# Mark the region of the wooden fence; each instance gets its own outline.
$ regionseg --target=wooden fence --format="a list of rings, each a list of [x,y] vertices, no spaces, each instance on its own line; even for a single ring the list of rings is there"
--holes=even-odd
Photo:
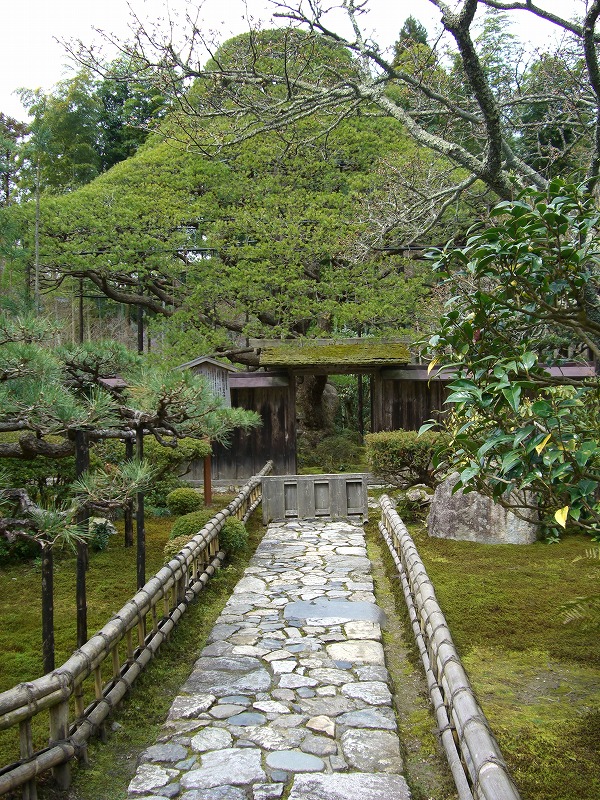
[[[519,800],[519,796],[488,723],[477,702],[452,640],[449,628],[436,599],[434,589],[412,539],[387,496],[383,495],[380,501],[382,513],[379,529],[387,544],[399,572],[413,630],[425,669],[429,691],[442,741],[457,788],[460,800]]]
[[[70,783],[70,760],[74,757],[86,762],[88,741],[93,734],[103,735],[105,719],[123,698],[174,628],[193,598],[199,594],[224,559],[225,553],[219,549],[218,535],[229,515],[246,521],[260,503],[262,477],[271,471],[272,463],[268,462],[263,469],[246,484],[231,503],[211,519],[176,556],[140,589],[103,628],[72,655],[62,666],[32,682],[20,684],[0,695],[0,730],[14,728],[21,756],[19,761],[0,769],[0,795],[22,786],[23,800],[37,800],[36,777],[51,768],[60,788],[67,789]],[[49,726],[49,743],[37,748],[32,731],[32,718],[41,713],[47,714]]]

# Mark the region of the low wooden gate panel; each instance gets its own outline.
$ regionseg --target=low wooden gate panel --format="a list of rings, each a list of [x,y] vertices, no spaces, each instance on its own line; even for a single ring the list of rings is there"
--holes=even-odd
[[[294,475],[272,476],[263,478],[263,522],[280,521],[288,519],[333,519],[358,518],[365,522],[368,517],[367,492],[367,474],[337,474],[335,475]]]

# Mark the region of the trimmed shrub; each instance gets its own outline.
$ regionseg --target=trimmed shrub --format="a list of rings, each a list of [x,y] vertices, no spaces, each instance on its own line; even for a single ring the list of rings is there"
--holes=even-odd
[[[244,548],[248,540],[248,534],[244,523],[240,520],[234,517],[228,517],[222,530],[219,535],[219,542],[221,547],[228,552],[234,552]]]
[[[203,499],[192,487],[183,487],[171,491],[166,497],[166,505],[172,515],[179,516],[191,513],[200,510],[203,505]]]
[[[214,509],[203,509],[182,516],[176,520],[171,529],[170,540],[186,537],[184,543],[186,543],[205,526],[208,521],[217,513]],[[222,548],[228,551],[234,551],[244,547],[247,541],[247,532],[244,524],[236,518],[228,516],[219,535],[219,542]]]
[[[173,524],[169,538],[172,539],[182,536],[187,536],[188,542],[217,512],[213,509],[205,509],[207,508],[185,514],[177,519]]]
[[[404,486],[416,483],[421,483],[431,487],[435,486],[435,474],[434,457],[439,447],[444,444],[445,438],[443,434],[428,431],[420,436],[414,431],[399,430],[369,434],[365,437],[367,461],[370,469],[375,476],[395,486]]]
[[[191,537],[187,536],[180,536],[173,539],[169,539],[166,543],[163,550],[165,557],[165,563],[169,561],[182,550],[181,549],[189,543]]]

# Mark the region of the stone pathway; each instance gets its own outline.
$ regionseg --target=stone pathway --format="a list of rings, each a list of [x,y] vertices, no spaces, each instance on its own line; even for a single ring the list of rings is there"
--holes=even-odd
[[[129,798],[149,800],[274,800],[289,795],[289,800],[407,800],[410,796],[402,771],[402,762],[381,638],[382,611],[375,605],[370,561],[367,557],[363,528],[346,522],[295,521],[270,525],[256,553],[216,623],[209,640],[179,696],[175,698],[158,743],[145,750],[129,789]]]

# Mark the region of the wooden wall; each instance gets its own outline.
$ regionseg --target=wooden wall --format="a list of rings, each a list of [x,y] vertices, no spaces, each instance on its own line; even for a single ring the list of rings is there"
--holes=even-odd
[[[375,374],[372,386],[372,423],[374,432],[390,430],[418,430],[425,421],[436,416],[443,408],[443,404],[446,394],[446,382],[441,380],[403,379],[383,379]]]
[[[231,401],[233,406],[255,411],[259,413],[263,421],[262,427],[247,433],[235,432],[230,445],[226,448],[217,445],[213,445],[212,475],[215,480],[238,480],[247,478],[257,473],[270,458],[274,463],[273,474],[296,474],[296,434],[294,382],[290,381],[288,386],[231,387]]]

